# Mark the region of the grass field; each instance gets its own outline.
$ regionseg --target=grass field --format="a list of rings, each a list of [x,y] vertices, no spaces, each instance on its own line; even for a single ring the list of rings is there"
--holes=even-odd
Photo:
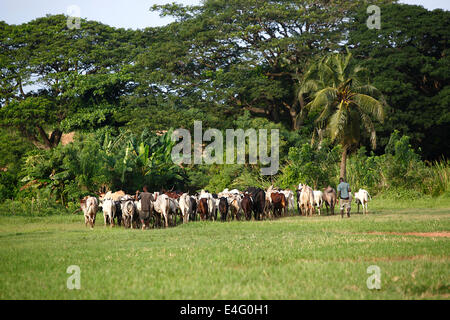
[[[306,218],[297,216],[262,222],[196,222],[174,228],[144,231],[104,228],[100,213],[95,230],[84,228],[82,216],[18,217],[0,216],[0,299],[450,299],[450,238],[446,237],[450,231],[450,200],[439,200],[393,203],[372,201],[368,216],[353,214],[350,219],[333,216]],[[81,269],[81,290],[68,290],[65,283],[70,275],[65,272],[69,265],[78,265]],[[381,290],[369,290],[366,285],[367,267],[377,265],[381,270]],[[403,235],[407,232],[442,232],[441,236]]]

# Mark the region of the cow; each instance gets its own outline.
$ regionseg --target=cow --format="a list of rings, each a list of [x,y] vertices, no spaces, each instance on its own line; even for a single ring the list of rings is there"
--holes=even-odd
[[[102,193],[99,198],[102,205],[102,207],[106,199],[107,200],[112,200],[113,203],[116,209],[112,209],[113,214],[114,213],[112,218],[108,218],[110,219],[110,223],[114,223],[115,220],[117,220],[117,223],[120,227],[122,223],[122,218],[121,199],[124,195],[125,197],[125,192],[121,190],[113,193],[109,191],[105,194],[106,193]]]
[[[359,214],[359,206],[361,203],[363,210],[363,214],[368,214],[368,205],[369,197],[371,201],[371,197],[367,190],[362,189],[358,189],[360,190],[354,194],[355,202],[356,202],[358,206],[358,211],[357,211]]]
[[[337,202],[337,194],[335,189],[330,186],[327,186],[329,187],[323,189],[323,200],[325,204],[327,212],[327,216],[328,214],[329,206],[331,210],[331,214],[334,215],[334,209]]]
[[[104,221],[105,227],[109,225],[114,226],[114,219],[116,215],[116,206],[114,200],[110,199],[107,199],[103,201],[102,205],[102,209],[104,217]]]
[[[229,206],[228,199],[225,197],[220,197],[219,199],[219,203],[218,207],[221,221],[223,222],[227,221],[227,213],[228,215]]]
[[[234,220],[236,217],[236,220],[240,220],[241,203],[241,199],[239,195],[235,195],[229,198],[230,211],[231,215],[231,219]]]
[[[299,187],[300,195],[298,199],[299,205],[298,203],[298,207],[301,211],[301,214],[304,215],[309,216],[307,215],[312,216],[314,211],[314,201],[313,192],[312,188],[306,185],[299,184]]]
[[[277,192],[273,189],[273,185],[272,185],[266,190],[265,195],[265,208],[268,214],[270,214],[270,210],[272,210],[272,201],[271,194],[275,192]]]
[[[136,212],[134,201],[132,197],[128,195],[126,195],[121,198],[122,220],[124,224],[125,228],[129,228],[133,229],[134,227],[138,228],[140,223],[139,222],[138,216]]]
[[[295,200],[293,191],[289,190],[283,190],[281,191],[285,196],[287,204],[286,208],[289,212],[290,211],[294,212],[295,208]]]
[[[254,219],[256,220],[262,220],[265,214],[265,208],[266,204],[265,200],[266,196],[265,191],[260,188],[250,187],[245,191],[251,194],[253,205]]]
[[[177,201],[173,198],[168,197],[168,204],[169,208],[168,213],[169,214],[168,216],[172,226],[176,226],[176,222],[177,212],[180,212],[180,216],[181,214],[180,207]]]
[[[86,196],[80,201],[80,205],[83,212],[84,213],[85,223],[86,227],[87,226],[89,222],[91,229],[93,229],[95,225],[96,216],[98,209],[98,202],[97,198],[90,196]]]
[[[215,199],[211,196],[208,200],[208,205],[209,219],[214,221],[217,220],[217,212],[216,199]]]
[[[118,220],[117,221],[118,226],[121,226],[122,222],[122,214],[121,203],[122,202],[113,200],[114,203],[116,208],[114,218]]]
[[[313,193],[314,203],[314,207],[317,208],[319,216],[320,214],[321,216],[321,211],[323,203],[323,192],[319,190],[314,190]]]
[[[110,191],[109,191],[105,194],[101,200],[104,199],[111,199],[115,201],[119,201],[126,195],[124,191],[120,190],[113,193]]]
[[[241,202],[241,207],[244,213],[244,215],[247,221],[251,220],[252,214],[253,202],[249,194],[248,193],[244,193],[244,196]]]
[[[236,196],[237,195],[241,195],[241,192],[237,189],[233,189],[229,191],[229,193]]]
[[[191,202],[192,200],[189,194],[185,193],[181,195],[181,196],[178,200],[179,206],[180,208],[183,221],[183,223],[188,223],[191,215],[191,211],[190,211],[192,207]]]
[[[208,203],[208,199],[206,198],[200,198],[199,200],[198,207],[198,211],[200,215],[201,220],[203,221],[207,219],[208,217],[208,210],[209,212]]]
[[[149,192],[147,186],[142,187],[144,192],[136,191],[135,199],[134,204],[135,202],[136,211],[138,214],[139,220],[142,226],[142,230],[149,229],[149,226],[153,211],[153,207],[154,199],[153,194]]]
[[[170,198],[177,200],[180,198],[183,193],[179,191],[167,191],[163,189],[161,193],[161,194],[165,194],[166,195]]]
[[[277,192],[273,192],[269,195],[271,196],[271,200],[273,213],[273,217],[281,217],[282,212],[285,210],[286,206],[286,199],[283,193]]]
[[[153,205],[154,210],[157,214],[157,222],[161,221],[161,218],[164,219],[164,226],[167,228],[169,226],[168,222],[170,211],[170,206],[169,199],[170,199],[167,195],[163,194],[162,194],[158,196],[157,197]]]
[[[189,213],[190,211],[190,220],[192,221],[196,221],[197,219],[197,206],[198,206],[197,202],[197,198],[193,196],[190,196],[191,199]]]
[[[208,213],[206,218],[210,220],[216,220],[217,218],[216,202],[212,194],[204,190],[202,190],[200,196],[200,200],[203,199],[207,199],[207,201]]]

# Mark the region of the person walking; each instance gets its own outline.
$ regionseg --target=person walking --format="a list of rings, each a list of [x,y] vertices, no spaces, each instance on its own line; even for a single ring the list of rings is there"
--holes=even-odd
[[[351,190],[350,185],[346,182],[345,182],[343,176],[342,178],[341,176],[339,185],[337,187],[338,196],[340,203],[340,209],[342,219],[344,216],[344,210],[345,210],[348,217],[350,218],[351,202]]]
[[[140,193],[141,208],[140,217],[139,217],[141,221],[142,225],[142,229],[149,229],[150,217],[151,212],[152,208],[153,195],[147,191],[147,186],[143,186],[143,192]]]

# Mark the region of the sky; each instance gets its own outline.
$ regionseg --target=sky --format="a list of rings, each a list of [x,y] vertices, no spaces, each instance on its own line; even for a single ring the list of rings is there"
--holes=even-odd
[[[201,0],[105,0],[0,0],[0,21],[2,20],[9,24],[20,24],[48,14],[67,14],[101,22],[115,27],[136,29],[139,28],[152,27],[164,25],[173,21],[171,18],[161,18],[157,13],[148,11],[150,7],[155,4],[162,4],[174,2],[191,5],[201,4]],[[450,0],[399,0],[403,3],[421,5],[430,10],[439,8],[450,10]],[[79,14],[73,14],[69,11],[72,6],[76,6],[80,10]]]

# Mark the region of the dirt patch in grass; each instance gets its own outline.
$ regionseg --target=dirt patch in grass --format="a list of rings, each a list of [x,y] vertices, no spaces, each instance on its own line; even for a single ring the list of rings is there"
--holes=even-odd
[[[440,232],[391,232],[367,232],[368,234],[383,235],[405,235],[410,236],[429,237],[450,237],[450,232],[446,231],[442,231]]]

